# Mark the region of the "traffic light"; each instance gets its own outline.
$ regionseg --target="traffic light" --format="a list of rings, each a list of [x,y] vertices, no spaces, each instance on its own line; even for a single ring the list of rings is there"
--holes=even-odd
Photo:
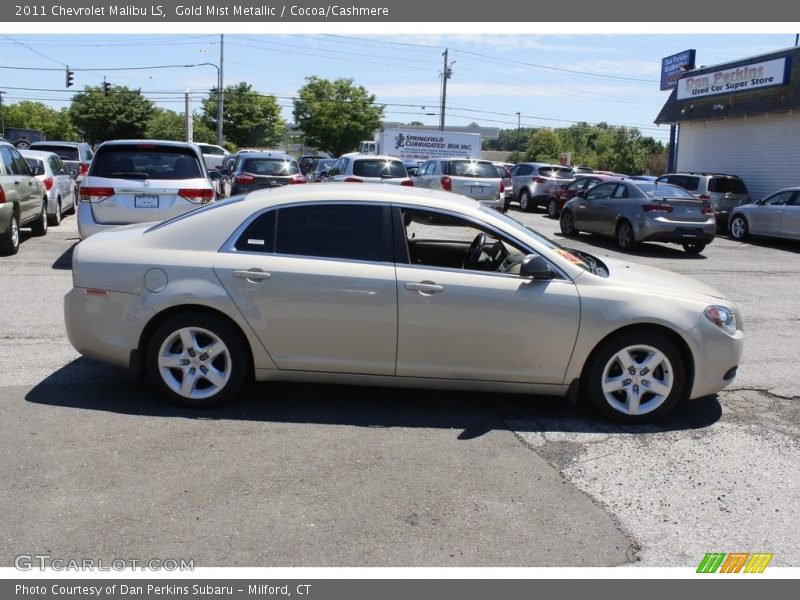
[[[103,81],[103,96],[108,96],[110,90],[111,84],[105,81]]]
[[[73,84],[74,72],[72,71],[67,67],[66,72],[66,87],[71,87]]]

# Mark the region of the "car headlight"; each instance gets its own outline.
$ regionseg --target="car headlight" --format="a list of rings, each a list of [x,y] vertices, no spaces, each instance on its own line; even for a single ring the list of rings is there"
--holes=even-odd
[[[735,334],[737,327],[736,318],[732,310],[723,306],[711,305],[704,310],[704,316],[721,329],[731,336]]]

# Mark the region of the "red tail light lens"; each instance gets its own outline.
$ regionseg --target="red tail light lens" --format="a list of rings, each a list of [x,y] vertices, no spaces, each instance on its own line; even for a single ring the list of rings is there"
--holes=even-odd
[[[43,180],[43,181],[45,188],[48,192],[52,188],[54,181],[52,177],[48,177]]]
[[[442,176],[440,180],[442,190],[447,191],[452,191],[452,181],[450,177],[448,176]]]
[[[235,183],[242,185],[247,185],[251,184],[255,181],[255,177],[253,175],[245,174],[239,174],[234,177]]]
[[[3,189],[1,185],[0,188],[0,204],[2,204],[6,202],[6,197]]]
[[[359,183],[363,182],[362,180],[354,177],[348,177],[344,179],[344,182]]]
[[[80,201],[85,202],[101,202],[106,198],[114,194],[114,189],[109,187],[91,187],[81,186],[79,191],[80,197]]]
[[[532,176],[532,182],[535,183],[546,183],[546,179],[542,177],[538,176],[534,176],[533,178]]]
[[[403,186],[413,187],[414,186],[414,182],[410,179],[406,179],[402,181],[400,185]]]
[[[178,195],[183,198],[193,203],[199,204],[203,204],[211,202],[214,196],[214,191],[211,189],[202,189],[184,188],[178,190]]]
[[[289,184],[305,184],[306,180],[304,176],[300,174],[296,174],[291,177]]]
[[[710,206],[705,206],[701,208],[701,213],[705,215],[713,215],[714,211],[713,207],[709,205]]]
[[[710,201],[710,196],[707,195],[707,194],[703,194],[698,197],[702,200]]]
[[[82,175],[86,175],[88,171],[88,164],[86,163],[80,163],[79,166],[79,174]]]
[[[500,193],[504,193],[505,189],[505,186],[503,181],[501,179],[500,184]]]
[[[671,205],[663,204],[650,204],[642,206],[645,212],[657,212],[670,213],[673,211],[673,207]]]

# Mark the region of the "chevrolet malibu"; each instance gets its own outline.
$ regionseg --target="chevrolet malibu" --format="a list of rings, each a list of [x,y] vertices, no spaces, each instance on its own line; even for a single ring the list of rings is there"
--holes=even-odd
[[[271,188],[210,205],[160,223],[136,224],[98,233],[76,245],[73,258],[73,288],[65,297],[65,323],[71,344],[84,355],[147,375],[167,398],[198,408],[233,400],[247,382],[285,380],[507,392],[589,399],[605,417],[633,423],[661,417],[679,402],[716,393],[733,381],[741,355],[743,338],[740,313],[723,295],[700,282],[669,272],[563,248],[507,216],[458,194],[367,183]]]

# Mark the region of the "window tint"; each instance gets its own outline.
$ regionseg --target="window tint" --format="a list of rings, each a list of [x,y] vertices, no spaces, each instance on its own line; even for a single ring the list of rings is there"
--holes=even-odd
[[[282,254],[383,262],[393,262],[392,239],[389,208],[369,205],[313,205],[283,208],[279,210],[276,232],[276,252]]]
[[[65,172],[64,166],[60,158],[56,156],[51,156],[49,159],[49,163],[52,170],[54,174],[60,174],[63,169]]]
[[[368,160],[355,160],[353,166],[353,175],[365,177],[379,177],[390,178],[407,177],[407,172],[402,162],[398,160],[390,161],[379,159],[370,159]]]
[[[629,195],[627,187],[624,185],[617,185],[613,193],[612,198],[628,198]]]
[[[288,161],[278,158],[246,158],[243,163],[242,170],[251,173],[261,175],[282,176],[293,175],[300,172],[298,165],[293,161]]]
[[[737,178],[721,177],[712,177],[709,182],[708,187],[709,192],[721,193],[725,194],[729,193],[738,194],[748,194],[747,189],[743,181]]]
[[[31,175],[32,172],[28,165],[28,164],[16,148],[8,148],[11,158],[11,163],[9,166],[11,174],[26,175]]]
[[[788,203],[794,193],[791,191],[783,191],[775,194],[767,198],[763,202],[763,204],[768,205],[784,205]]]
[[[541,167],[537,170],[540,176],[549,178],[572,179],[574,176],[572,169],[567,168],[551,167]]]
[[[533,170],[533,166],[522,164],[515,167],[516,171],[515,175],[522,176],[529,175]]]
[[[236,250],[243,251],[269,253],[274,252],[275,244],[275,233],[276,211],[271,210],[260,215],[250,223],[243,233],[236,242],[235,246]]]
[[[40,143],[36,143],[30,148],[40,151],[47,151],[55,153],[64,160],[79,161],[79,152],[77,147],[71,147],[52,144]]]
[[[25,159],[32,173],[35,173],[38,167],[43,167],[43,161],[36,158],[31,158],[29,157]]]
[[[477,162],[468,160],[454,160],[446,162],[447,170],[445,173],[452,176],[467,177],[497,178],[500,177],[495,167],[490,163]]]
[[[598,185],[589,190],[587,194],[587,199],[591,200],[594,199],[605,198],[609,198],[615,187],[615,184],[601,184],[603,185]]]
[[[110,146],[99,152],[92,161],[89,175],[99,177],[141,179],[189,179],[203,177],[202,170],[197,156],[188,148],[161,146],[146,144],[118,145]]]

